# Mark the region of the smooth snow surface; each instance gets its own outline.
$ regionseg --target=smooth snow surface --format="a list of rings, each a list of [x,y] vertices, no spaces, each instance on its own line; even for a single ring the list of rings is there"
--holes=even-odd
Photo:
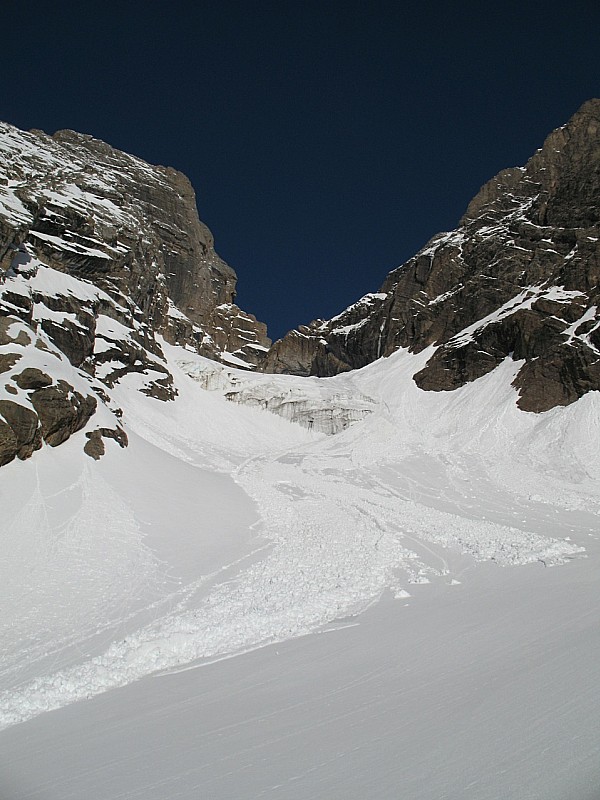
[[[237,404],[226,401],[234,370],[215,378],[212,363],[165,345],[180,394],[174,403],[163,404],[136,391],[144,376],[131,376],[113,391],[131,440],[126,451],[109,442],[107,454],[97,464],[81,453],[83,434],[2,470],[3,540],[0,585],[3,626],[0,773],[7,799],[262,798],[369,798],[590,800],[600,795],[600,736],[598,544],[600,395],[592,392],[570,407],[536,415],[519,412],[510,383],[518,366],[509,360],[493,373],[453,393],[422,393],[410,379],[429,356],[398,353],[356,372],[312,383],[300,378],[238,374],[238,386],[253,387]],[[309,408],[327,398],[366,398],[370,413],[331,436],[255,407],[281,395],[282,383]]]

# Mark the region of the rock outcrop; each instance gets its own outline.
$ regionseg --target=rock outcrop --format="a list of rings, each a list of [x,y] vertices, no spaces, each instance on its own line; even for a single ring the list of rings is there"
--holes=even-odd
[[[161,350],[160,337],[209,357],[252,369],[260,362],[270,345],[265,326],[235,305],[236,273],[215,253],[212,235],[198,217],[194,193],[188,178],[171,168],[151,166],[90,136],[62,130],[51,136],[37,130],[27,133],[0,122],[0,372],[4,382],[0,387],[0,463],[29,455],[43,443],[58,444],[85,425],[99,402],[110,404],[110,388],[132,372],[140,375],[140,390],[163,401],[174,398],[173,382]]]
[[[308,375],[330,375],[359,367],[403,347],[417,353],[432,345],[436,348],[424,369],[414,379],[423,390],[451,390],[487,373],[508,357],[524,362],[515,381],[522,410],[539,411],[571,403],[590,390],[600,389],[600,99],[586,102],[567,125],[554,131],[525,167],[504,170],[484,186],[470,204],[456,231],[436,235],[419,253],[389,275],[378,293],[369,295],[330,321],[317,321],[293,331],[272,346],[263,365],[264,371]]]

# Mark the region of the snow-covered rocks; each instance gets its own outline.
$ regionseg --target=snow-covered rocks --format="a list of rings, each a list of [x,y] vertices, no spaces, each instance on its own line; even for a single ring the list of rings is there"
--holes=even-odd
[[[234,350],[239,364],[254,368],[270,344],[263,325],[234,305],[236,275],[215,253],[211,233],[198,219],[193,189],[185,176],[170,168],[151,166],[90,136],[62,130],[51,137],[39,131],[25,132],[0,122],[0,319],[20,320],[30,328],[31,345],[43,340],[59,361],[64,358],[78,373],[78,381],[93,384],[97,401],[110,403],[110,389],[127,374],[138,373],[148,377],[141,389],[164,401],[174,398],[172,380],[156,338],[157,333],[214,359],[223,353]],[[0,460],[28,456],[44,440],[50,442],[45,432],[35,430],[34,412],[14,399],[6,399],[2,439],[8,448]],[[0,368],[9,371],[20,353],[8,351],[1,353]],[[71,432],[83,426],[91,414],[86,412],[62,430]],[[53,361],[46,368],[55,386],[43,389],[47,396],[64,376],[52,373]],[[68,380],[71,390],[85,398],[80,389]]]
[[[485,185],[471,203],[456,230],[434,236],[415,256],[389,274],[379,293],[369,295],[329,321],[318,320],[289,333],[273,346],[264,365],[267,370],[302,375],[331,375],[361,367],[402,347],[418,353],[435,344],[436,349],[414,380],[425,391],[451,391],[496,369],[507,356],[523,362],[516,380],[519,408],[536,412],[571,403],[589,391],[600,391],[600,272],[600,184],[595,166],[600,156],[600,100],[592,100],[584,104],[567,125],[553,132],[525,167],[502,171]]]

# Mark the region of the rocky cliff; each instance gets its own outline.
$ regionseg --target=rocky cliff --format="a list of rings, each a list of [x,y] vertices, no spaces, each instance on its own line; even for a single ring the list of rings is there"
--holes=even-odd
[[[234,271],[215,253],[212,235],[198,217],[193,189],[187,178],[172,168],[154,167],[89,136],[62,130],[51,137],[39,131],[24,132],[0,123],[0,463],[27,456],[43,442],[57,444],[85,425],[100,405],[110,409],[110,389],[126,375],[139,374],[141,390],[165,401],[174,396],[172,380],[161,353],[160,337],[212,358],[252,368],[264,355],[270,343],[266,336],[266,327],[234,305],[236,278]],[[113,411],[89,438],[91,454],[101,452],[99,437],[110,435],[125,444]]]
[[[318,320],[291,332],[273,345],[263,366],[264,371],[325,376],[360,367],[403,347],[417,353],[433,345],[431,358],[414,379],[423,390],[451,390],[490,372],[507,357],[523,363],[514,382],[519,391],[518,405],[526,411],[542,411],[572,402],[590,390],[600,390],[600,99],[585,103],[565,126],[554,131],[524,167],[504,170],[486,184],[472,201],[456,230],[436,236],[410,260],[389,274],[379,292],[367,296],[329,321]]]

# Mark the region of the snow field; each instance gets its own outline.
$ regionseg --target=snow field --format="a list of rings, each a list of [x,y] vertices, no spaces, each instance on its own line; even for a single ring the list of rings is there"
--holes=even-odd
[[[40,561],[51,573],[41,575],[41,593],[33,592],[32,613],[20,621],[23,634],[41,629],[43,593],[59,597],[68,584],[86,597],[72,609],[55,602],[56,621],[38,649],[61,652],[71,635],[84,641],[93,629],[110,628],[120,605],[123,618],[143,612],[148,621],[136,628],[124,624],[121,638],[113,624],[110,642],[98,653],[83,651],[60,669],[40,671],[30,680],[1,694],[0,723],[4,726],[132,682],[158,671],[176,670],[189,663],[226,656],[309,633],[337,619],[359,614],[388,590],[404,602],[413,592],[411,585],[440,581],[457,586],[449,555],[460,553],[462,566],[489,559],[503,566],[534,564],[550,566],[584,554],[580,539],[592,516],[573,518],[575,536],[567,539],[545,504],[526,498],[550,496],[559,483],[567,507],[588,490],[599,461],[588,463],[589,447],[561,461],[560,452],[578,415],[597,425],[596,396],[574,411],[560,409],[537,416],[517,411],[508,378],[516,366],[509,363],[495,373],[452,394],[421,393],[409,378],[425,358],[399,353],[354,374],[325,380],[327,394],[360,392],[375,400],[375,410],[365,419],[331,438],[308,430],[263,411],[230,403],[217,393],[205,391],[172,364],[180,395],[175,403],[163,404],[134,391],[142,376],[133,376],[114,393],[129,431],[143,443],[119,455],[112,449],[97,467],[91,464],[56,493],[79,491],[79,503],[61,524],[42,523],[48,507],[37,494],[27,500],[13,530],[38,530],[45,540],[62,540],[54,561],[40,548]],[[110,473],[126,460],[140,487],[156,484],[156,472],[165,474],[153,500],[134,500],[131,480],[116,484]],[[264,396],[280,389],[281,377],[251,375]],[[13,567],[17,582],[25,572],[36,539]],[[230,545],[223,541],[224,518],[231,508],[241,510],[229,529]],[[14,665],[25,663],[37,652],[27,648],[14,654]],[[75,459],[71,472],[80,470],[73,445],[64,448],[64,459]],[[160,503],[170,509],[171,524],[160,522]],[[78,550],[85,540],[85,557],[79,583]],[[252,499],[260,524],[247,510],[247,497]],[[150,527],[144,539],[139,533],[144,514]],[[58,570],[57,563],[73,564],[73,574]],[[219,510],[208,510],[216,488]],[[210,566],[201,559],[204,551],[214,554]],[[197,564],[195,572],[184,565],[189,557]],[[116,600],[115,608],[103,599],[106,593]],[[171,359],[182,351],[166,347]],[[119,586],[131,596],[119,599]],[[185,490],[177,490],[183,475]]]

